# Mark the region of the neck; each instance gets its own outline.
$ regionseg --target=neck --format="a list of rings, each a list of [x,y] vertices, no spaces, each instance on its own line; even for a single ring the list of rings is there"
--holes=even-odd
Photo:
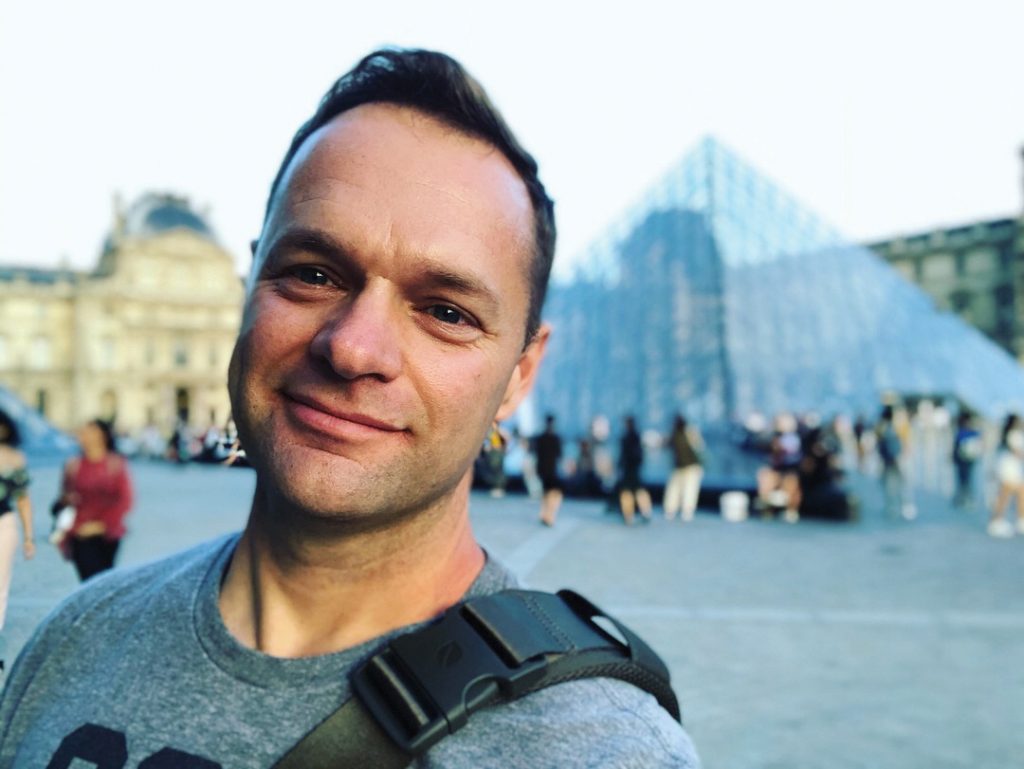
[[[228,630],[241,644],[278,657],[304,657],[330,653],[354,646],[400,627],[429,619],[458,602],[483,567],[484,555],[473,535],[468,518],[469,479],[468,475],[449,498],[412,518],[381,530],[346,533],[341,526],[308,521],[308,526],[265,509],[265,496],[257,491],[250,518],[227,571],[220,595],[220,610]]]

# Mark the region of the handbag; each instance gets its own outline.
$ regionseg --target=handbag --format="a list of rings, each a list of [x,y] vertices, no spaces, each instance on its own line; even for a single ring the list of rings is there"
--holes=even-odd
[[[63,549],[63,544],[75,522],[76,516],[76,510],[71,507],[64,507],[54,518],[49,540],[53,545]]]

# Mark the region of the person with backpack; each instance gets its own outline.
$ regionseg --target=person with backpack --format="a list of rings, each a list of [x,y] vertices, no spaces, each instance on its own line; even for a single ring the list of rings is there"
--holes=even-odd
[[[701,455],[704,445],[699,431],[681,415],[677,414],[673,421],[672,429],[667,439],[667,446],[672,455],[673,468],[665,488],[663,506],[666,520],[674,520],[678,512],[683,522],[692,521],[697,507],[703,470]]]
[[[952,457],[956,481],[953,504],[958,507],[968,506],[974,501],[974,479],[975,467],[983,453],[982,435],[974,423],[974,417],[968,409],[962,409],[958,416],[953,440]]]
[[[385,49],[369,54],[329,89],[313,116],[298,130],[273,182],[247,285],[242,322],[227,374],[232,411],[256,481],[244,530],[158,562],[96,577],[50,615],[21,653],[0,701],[0,766],[18,769],[80,765],[233,769],[426,766],[453,769],[694,768],[700,764],[665,683],[665,665],[624,624],[601,630],[598,609],[577,595],[531,593],[476,540],[469,516],[473,465],[489,428],[512,415],[532,387],[551,332],[540,317],[556,240],[552,205],[532,160],[476,81],[453,58],[433,51]]]

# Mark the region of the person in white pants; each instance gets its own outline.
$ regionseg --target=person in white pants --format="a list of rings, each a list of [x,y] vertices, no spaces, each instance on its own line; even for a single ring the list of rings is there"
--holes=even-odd
[[[700,455],[703,449],[703,441],[696,428],[688,424],[684,416],[676,415],[671,432],[667,440],[667,445],[673,456],[673,470],[666,486],[663,505],[666,520],[674,520],[679,512],[683,522],[692,520],[696,511],[703,471]]]

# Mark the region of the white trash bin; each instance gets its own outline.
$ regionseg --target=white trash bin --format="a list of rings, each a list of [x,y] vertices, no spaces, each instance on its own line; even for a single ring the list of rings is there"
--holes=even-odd
[[[740,522],[748,519],[749,499],[747,494],[741,491],[731,491],[722,494],[720,500],[720,510],[722,518],[726,521],[731,522]]]

